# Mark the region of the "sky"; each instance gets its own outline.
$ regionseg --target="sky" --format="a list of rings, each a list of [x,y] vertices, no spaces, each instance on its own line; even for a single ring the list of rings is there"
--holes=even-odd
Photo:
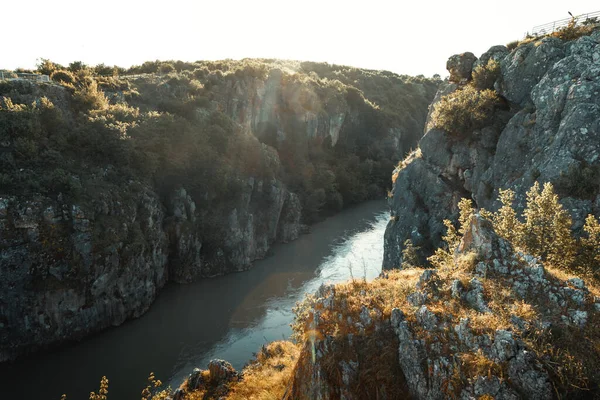
[[[255,57],[319,61],[371,69],[383,69],[402,74],[431,76],[436,73],[446,77],[445,63],[448,57],[454,54],[470,51],[479,56],[491,46],[521,39],[534,26],[569,17],[568,11],[578,15],[600,10],[600,4],[597,0],[565,1],[504,0],[500,1],[350,0],[186,0],[105,0],[101,2],[60,0],[51,1],[31,0],[26,2],[9,0],[0,7],[4,37],[0,43],[0,69],[33,68],[41,57],[66,65],[75,60],[91,65],[101,63],[126,67],[150,60],[181,60],[185,61],[231,59]]]

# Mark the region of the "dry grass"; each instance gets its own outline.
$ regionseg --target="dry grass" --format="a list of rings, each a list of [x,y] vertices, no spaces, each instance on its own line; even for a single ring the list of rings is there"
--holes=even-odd
[[[588,289],[593,296],[600,297],[600,282],[598,282],[597,277],[593,274],[574,274],[573,272],[547,264],[544,266],[547,273],[553,278],[560,281],[566,281],[573,278],[580,278],[584,280]]]
[[[387,272],[388,277],[376,279],[370,283],[359,280],[355,280],[335,286],[335,294],[332,307],[326,308],[313,296],[309,296],[295,308],[295,312],[297,316],[292,329],[296,332],[295,339],[301,342],[310,339],[309,335],[317,332],[320,337],[362,333],[355,322],[360,320],[360,314],[364,306],[372,312],[370,316],[375,322],[390,318],[392,308],[411,309],[405,298],[415,290],[415,285],[423,270],[416,268],[402,270],[394,270]],[[317,326],[314,320],[314,311],[318,312],[320,316]],[[373,326],[365,328],[367,333],[375,327]]]
[[[478,261],[478,254],[474,252],[470,252],[466,254],[461,254],[456,261],[456,268],[460,271],[470,274],[475,271],[475,267]]]
[[[414,150],[407,155],[404,159],[400,161],[394,170],[392,176],[392,182],[395,183],[400,172],[405,168],[414,160],[418,158],[422,158],[422,153],[420,148],[416,148],[418,149]]]
[[[229,393],[221,398],[232,400],[278,400],[282,398],[291,381],[292,374],[300,354],[300,350],[297,345],[289,341],[276,341],[264,346],[254,359],[243,369],[243,379],[229,384]],[[197,390],[184,396],[184,400],[202,400],[215,398],[205,390]],[[202,371],[205,380],[209,380],[209,371]]]
[[[524,39],[510,42],[506,46],[511,51],[522,45],[534,42],[536,47],[541,44],[541,39],[548,37],[555,37],[567,41],[575,40],[583,36],[589,35],[593,32],[598,29],[598,25],[588,24],[577,24],[577,20],[573,18],[568,25],[554,32],[545,35],[535,36],[527,35]]]
[[[492,361],[484,355],[482,350],[480,349],[474,353],[464,353],[460,355],[462,369],[466,376],[470,376],[474,377],[481,376],[491,377],[492,375],[497,376],[502,379],[505,374],[501,365]]]
[[[233,386],[227,399],[236,400],[278,400],[282,398],[288,387],[291,379],[292,373],[298,359],[300,351],[299,347],[294,343],[287,341],[277,341],[267,345],[260,351],[255,360],[246,367],[243,371],[243,380]]]
[[[398,340],[387,322],[393,308],[401,308],[410,313],[411,307],[405,299],[412,292],[419,277],[422,273],[422,269],[390,270],[386,278],[379,278],[369,283],[359,280],[336,285],[332,303],[326,306],[315,297],[310,297],[296,311],[299,316],[294,329],[302,334],[297,337],[301,343],[305,343],[305,348],[297,365],[295,375],[303,378],[291,390],[291,398],[308,398],[304,386],[305,382],[318,375],[325,385],[339,395],[340,388],[348,388],[356,398],[377,398],[384,393],[390,398],[410,398],[398,360]],[[350,386],[344,382],[340,366],[346,362],[356,362],[358,366],[357,375],[351,379]],[[311,357],[314,352],[324,354],[323,359],[317,363],[323,370],[317,371]],[[363,324],[361,314],[366,306],[373,324]],[[319,317],[314,319],[314,312],[318,313]]]
[[[575,40],[583,36],[589,35],[598,28],[593,25],[585,25],[577,24],[577,19],[573,18],[568,25],[550,34],[550,36],[559,38],[565,41],[570,41]]]
[[[538,293],[523,299],[512,290],[512,283],[508,281],[509,277],[492,273],[479,278],[484,288],[484,296],[491,313],[481,313],[461,301],[450,297],[449,286],[454,279],[459,279],[467,291],[477,257],[472,254],[467,254],[459,257],[454,263],[444,265],[438,269],[438,275],[444,283],[437,300],[427,304],[429,310],[453,326],[459,323],[461,318],[470,318],[469,324],[474,333],[493,336],[497,330],[510,330],[517,339],[523,340],[542,363],[551,376],[557,398],[589,398],[600,390],[600,317],[591,307],[594,296],[599,296],[599,287],[592,279],[585,279],[590,294],[586,299],[589,319],[584,328],[565,324],[561,318],[568,310],[581,308],[567,298],[567,306],[563,309],[549,299],[548,293]],[[492,374],[503,377],[505,365],[493,363],[482,354],[466,353],[458,354],[462,361],[460,379],[473,379],[480,375],[485,376]],[[546,276],[554,285],[561,287],[569,286],[566,281],[577,276],[562,269],[545,264]],[[451,331],[445,338],[436,333],[434,337],[428,332],[416,326],[412,328],[417,336],[429,343],[435,342],[445,344],[452,340]],[[524,331],[514,325],[514,317],[520,318],[527,325]],[[552,329],[541,329],[542,321],[552,322]],[[456,381],[452,385],[454,389],[461,383]],[[527,268],[524,264],[521,268]]]

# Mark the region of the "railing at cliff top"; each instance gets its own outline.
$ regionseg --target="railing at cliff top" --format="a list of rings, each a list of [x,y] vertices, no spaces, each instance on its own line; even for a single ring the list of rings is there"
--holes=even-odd
[[[554,21],[549,23],[533,27],[531,35],[534,36],[539,36],[551,33],[555,31],[568,25],[572,18],[567,18],[560,20]],[[583,14],[573,17],[577,20],[577,25],[588,24],[596,24],[596,25],[600,23],[600,11],[596,11],[591,13]]]

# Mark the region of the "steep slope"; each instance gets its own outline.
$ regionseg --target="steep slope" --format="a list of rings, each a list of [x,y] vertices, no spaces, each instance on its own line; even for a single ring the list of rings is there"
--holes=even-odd
[[[238,398],[240,392],[247,398],[260,395],[288,399],[446,399],[510,399],[597,398],[600,394],[600,330],[600,291],[597,284],[566,273],[516,249],[513,244],[496,233],[497,225],[473,210],[462,207],[460,231],[444,260],[431,269],[408,266],[382,273],[380,277],[368,283],[360,279],[337,285],[323,285],[296,307],[293,327],[297,344],[278,342],[263,347],[256,359],[239,374],[222,360],[211,360],[208,372],[196,369],[173,395],[176,400],[204,398]]]
[[[538,259],[514,250],[511,244],[496,234],[491,223],[475,213],[468,218],[464,234],[453,257],[437,269],[408,268],[387,272],[371,283],[357,282],[334,286],[324,286],[302,305],[295,326],[305,339],[293,376],[288,399],[368,398],[391,399],[405,398],[430,399],[458,398],[463,399],[514,399],[591,398],[598,395],[598,377],[600,305],[597,286],[586,286],[583,280],[546,267]]]
[[[344,76],[349,70],[362,78],[355,85],[373,80],[379,85],[387,85],[392,103],[379,105],[368,100],[359,88],[302,70],[301,63],[247,60],[239,62],[175,64],[159,63],[164,72],[108,78],[78,64],[67,70],[46,61],[41,67],[52,76],[53,84],[37,84],[20,80],[0,81],[0,327],[0,361],[53,343],[78,338],[144,313],[167,280],[183,282],[249,268],[254,260],[264,257],[273,243],[294,240],[308,224],[338,209],[385,193],[388,170],[416,141],[426,119],[427,107],[438,85],[432,81],[316,63],[324,70]],[[388,111],[404,104],[419,105],[406,125],[398,115]]]
[[[399,267],[402,263],[402,254],[406,240],[411,240],[423,259],[439,246],[445,229],[443,219],[457,220],[457,203],[463,196],[472,199],[478,207],[494,210],[499,206],[498,195],[500,189],[512,189],[516,194],[516,208],[521,211],[525,204],[525,194],[534,182],[552,182],[574,221],[573,229],[580,232],[587,214],[600,215],[600,71],[597,66],[600,59],[600,32],[596,32],[567,42],[556,37],[546,37],[522,45],[511,51],[503,46],[494,46],[478,60],[470,53],[454,56],[447,62],[452,82],[440,90],[430,110],[428,128],[419,143],[419,153],[399,165],[394,173],[395,182],[390,203],[392,218],[386,230],[384,268]],[[480,91],[471,87],[483,84],[485,74],[491,91]],[[472,112],[475,105],[486,117],[477,119]],[[483,102],[484,93],[493,99],[490,107]]]

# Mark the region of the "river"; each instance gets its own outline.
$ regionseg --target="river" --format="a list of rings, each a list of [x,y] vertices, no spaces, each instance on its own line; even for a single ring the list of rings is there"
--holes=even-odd
[[[105,374],[109,380],[108,400],[138,400],[150,372],[176,388],[194,367],[205,368],[211,358],[227,359],[238,370],[267,342],[289,337],[291,330],[289,326],[293,318],[292,307],[308,293],[314,292],[322,283],[344,281],[350,279],[372,279],[380,273],[383,253],[383,235],[389,216],[383,201],[372,201],[344,211],[311,227],[311,232],[290,243],[274,246],[270,256],[255,263],[251,270],[186,285],[169,284],[161,292],[149,311],[140,318],[102,332],[77,343],[73,343],[7,364],[0,364],[1,397],[6,399],[57,400],[66,392],[68,400],[87,400],[91,391],[97,391],[100,378]]]

